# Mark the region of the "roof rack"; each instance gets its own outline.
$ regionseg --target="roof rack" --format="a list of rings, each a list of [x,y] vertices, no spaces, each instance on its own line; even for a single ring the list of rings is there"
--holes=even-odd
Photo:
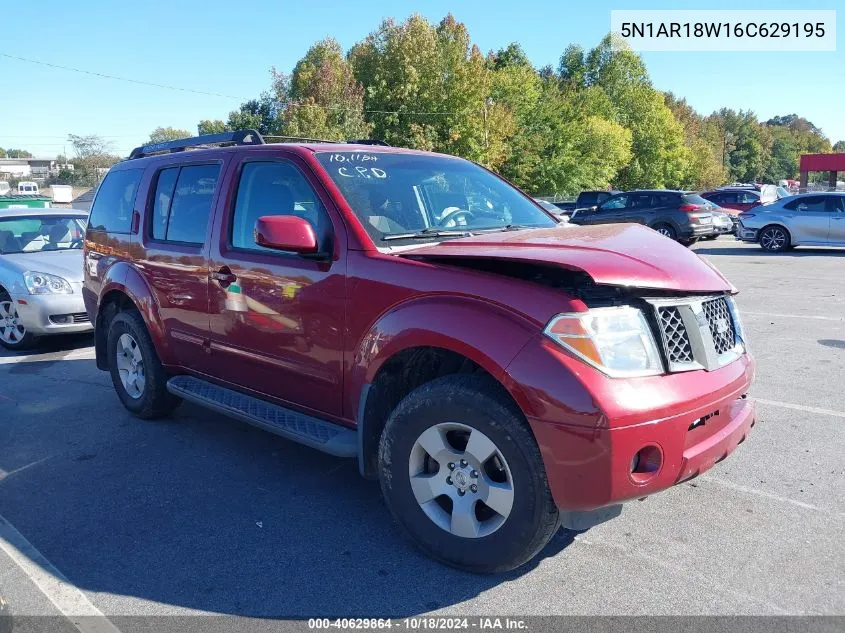
[[[248,129],[230,132],[202,135],[194,137],[145,145],[133,149],[128,159],[131,160],[165,152],[173,153],[196,147],[227,144],[238,145],[261,145],[265,143],[263,137],[255,130]]]
[[[380,146],[391,147],[388,143],[382,140],[376,139],[352,139],[345,141],[348,144],[354,144],[367,145]]]
[[[378,146],[384,146],[389,147],[390,145],[384,141],[377,139],[352,139],[341,141],[336,140],[307,137],[280,135],[267,135],[263,138],[272,139],[285,139],[298,142],[300,141],[316,143],[337,144],[354,144]]]

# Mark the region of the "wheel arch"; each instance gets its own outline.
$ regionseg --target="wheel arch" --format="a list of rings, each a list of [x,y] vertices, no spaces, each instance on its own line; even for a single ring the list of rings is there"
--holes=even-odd
[[[153,340],[162,361],[165,365],[169,357],[164,330],[157,303],[149,286],[137,270],[125,263],[118,263],[109,270],[108,277],[101,288],[95,323],[95,350],[97,367],[102,370],[108,370],[108,364],[105,352],[109,326],[116,313],[127,310],[136,310],[141,316]]]
[[[500,306],[476,299],[451,296],[428,296],[398,305],[377,319],[357,344],[348,382],[347,405],[355,415],[359,439],[359,467],[365,477],[374,477],[379,437],[389,414],[403,397],[419,386],[443,375],[465,373],[485,374],[517,408],[516,400],[503,384],[507,366],[539,330],[538,326],[525,318]]]
[[[368,479],[377,478],[379,440],[390,415],[403,398],[419,387],[444,376],[470,375],[480,377],[495,397],[524,417],[516,400],[501,380],[467,356],[448,348],[420,345],[398,351],[381,364],[372,381],[364,385],[360,394],[357,417],[359,468],[361,475]],[[531,429],[526,420],[526,428]]]

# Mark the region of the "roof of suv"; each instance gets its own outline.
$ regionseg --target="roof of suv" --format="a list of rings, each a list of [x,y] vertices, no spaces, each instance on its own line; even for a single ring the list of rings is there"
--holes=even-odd
[[[267,143],[256,130],[241,130],[239,131],[208,135],[149,144],[135,148],[127,159],[115,166],[118,169],[131,169],[139,165],[139,161],[161,159],[185,152],[190,152],[192,157],[214,156],[247,149],[256,152],[278,151],[281,147],[294,153],[339,152],[384,153],[397,153],[441,156],[456,159],[457,157],[431,152],[398,147],[392,147],[381,141],[367,139],[358,141],[332,141],[312,139],[296,139],[292,137],[276,137],[289,138],[295,142]]]

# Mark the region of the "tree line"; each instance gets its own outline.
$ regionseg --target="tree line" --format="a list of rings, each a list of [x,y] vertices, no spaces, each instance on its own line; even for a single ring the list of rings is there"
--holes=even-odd
[[[797,177],[799,154],[845,150],[845,140],[832,145],[817,126],[795,114],[760,121],[752,111],[723,108],[706,116],[697,112],[681,97],[655,89],[642,58],[608,35],[592,50],[570,44],[556,66],[535,67],[517,42],[484,55],[472,41],[466,26],[449,15],[435,25],[418,14],[400,22],[389,19],[346,52],[333,38],[324,39],[311,46],[289,74],[271,68],[268,88],[221,119],[200,120],[196,129],[200,135],[253,127],[271,140],[306,138],[334,140],[377,138],[393,145],[460,155],[491,168],[534,195],[571,195],[583,189],[681,188],[703,189],[733,181],[768,182]],[[102,169],[117,160],[107,143],[95,136],[71,136],[77,170],[64,176],[76,184],[95,182]],[[188,130],[160,126],[150,134],[151,143],[194,135]]]
[[[331,37],[313,44],[289,75],[272,68],[268,89],[230,113],[227,120],[201,120],[197,126],[200,134],[253,127],[266,136],[339,140],[374,137],[395,145],[460,155],[492,168],[532,194],[572,194],[583,189],[621,188],[706,188],[732,181],[774,181],[798,176],[798,157],[803,153],[832,151],[830,142],[814,124],[794,114],[759,122],[753,111],[724,108],[705,116],[695,111],[684,99],[654,88],[642,58],[609,35],[590,51],[571,44],[562,54],[557,67],[535,68],[518,43],[484,55],[472,42],[466,26],[448,15],[436,25],[417,14],[400,23],[389,18],[346,53]],[[179,137],[188,131],[158,128],[152,140]]]

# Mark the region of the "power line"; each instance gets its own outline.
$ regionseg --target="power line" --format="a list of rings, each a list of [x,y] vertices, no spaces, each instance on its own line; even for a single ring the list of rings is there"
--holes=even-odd
[[[123,77],[27,58],[0,52],[0,57],[31,63],[57,69],[70,71],[96,77],[128,82],[136,84],[196,94],[226,98],[250,102],[250,98],[234,96],[221,93],[205,91]],[[467,112],[482,112],[484,107],[468,108],[462,111],[424,111],[382,110],[363,109],[362,113],[369,114],[399,115],[408,116],[443,116],[463,114]],[[287,101],[283,103],[283,108],[298,107],[305,107],[316,108],[331,111],[346,111],[355,109],[344,106],[326,106],[317,104]]]
[[[234,99],[239,100],[244,100],[244,98],[215,92],[204,91],[157,83],[123,77],[76,68],[13,55],[0,52],[0,56],[11,59],[44,66],[52,68],[65,70],[96,77],[128,82],[136,84],[202,95]]]

